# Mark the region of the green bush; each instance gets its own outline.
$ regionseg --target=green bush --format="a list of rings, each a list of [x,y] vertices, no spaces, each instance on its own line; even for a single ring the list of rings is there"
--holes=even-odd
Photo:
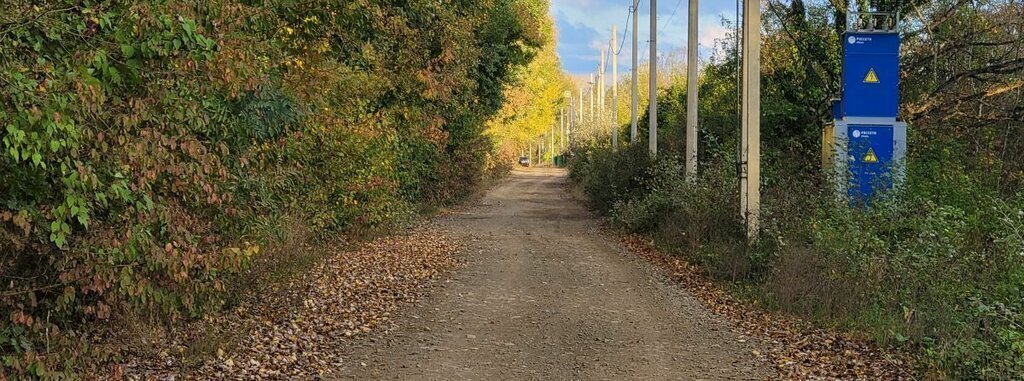
[[[572,176],[615,227],[652,235],[659,245],[703,267],[710,276],[748,288],[766,305],[802,315],[826,325],[835,325],[868,333],[882,343],[920,349],[934,376],[959,379],[1012,379],[1022,376],[1024,281],[1024,199],[1020,195],[1007,198],[969,180],[973,177],[953,174],[946,168],[923,168],[912,164],[906,187],[869,207],[851,207],[812,182],[766,189],[762,215],[763,229],[759,240],[749,247],[745,244],[745,229],[738,216],[735,174],[710,167],[690,182],[683,177],[683,162],[677,153],[662,153],[656,161],[637,162],[632,157],[645,155],[642,150],[631,149],[615,154],[600,150],[589,150],[571,165]]]
[[[681,153],[684,144],[685,85],[665,74],[670,83],[659,92],[659,151],[657,161],[630,161],[646,154],[646,143],[613,154],[602,148],[589,149],[569,163],[573,180],[588,194],[593,207],[618,227],[652,236],[664,248],[701,265],[710,276],[734,284],[738,292],[757,299],[764,305],[800,315],[824,325],[848,328],[920,354],[927,379],[1023,379],[1024,261],[1021,242],[1024,201],[1020,193],[1024,158],[1023,140],[1013,138],[1021,128],[1019,85],[1024,69],[1019,63],[1022,40],[1014,37],[1021,7],[1004,2],[964,3],[913,1],[892,4],[913,21],[900,23],[903,34],[901,61],[913,70],[902,70],[900,118],[909,121],[907,182],[887,198],[854,207],[839,200],[820,164],[821,130],[831,118],[830,100],[841,82],[840,51],[846,11],[835,3],[796,1],[773,5],[762,34],[761,211],[759,239],[748,244],[738,209],[737,157],[738,123],[737,54],[732,35],[717,43],[718,52],[700,71],[699,176],[684,180]],[[935,54],[939,46],[965,46],[940,57]],[[648,115],[641,115],[639,131],[645,133]],[[981,47],[977,41],[1004,41]]]
[[[517,80],[512,74],[552,40],[544,1],[487,0],[453,4],[428,1],[399,2],[359,0],[338,2],[130,1],[1,1],[0,21],[0,123],[3,144],[0,159],[0,270],[6,290],[0,295],[0,349],[5,375],[56,377],[81,365],[78,339],[93,322],[136,315],[157,320],[197,317],[222,305],[226,281],[250,264],[264,246],[286,238],[290,223],[304,226],[313,238],[383,229],[405,222],[418,211],[453,202],[470,190],[484,173],[492,144],[483,134],[485,123],[503,106],[505,89]]]

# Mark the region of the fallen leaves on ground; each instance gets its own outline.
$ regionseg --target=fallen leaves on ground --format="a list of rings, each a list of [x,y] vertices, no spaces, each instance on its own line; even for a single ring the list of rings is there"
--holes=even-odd
[[[219,347],[195,368],[182,370],[181,358],[170,353],[184,353],[184,347],[194,343],[198,333],[183,329],[172,336],[170,347],[161,352],[163,358],[138,360],[128,366],[138,379],[170,380],[178,378],[203,380],[315,379],[346,362],[340,351],[345,341],[387,325],[395,312],[402,304],[414,301],[428,281],[453,268],[457,263],[455,255],[462,246],[443,232],[430,228],[418,228],[407,233],[378,239],[352,251],[342,252],[332,256],[307,274],[291,281],[272,297],[257,298],[224,314],[208,318],[194,329],[242,333],[238,345]]]
[[[607,234],[617,237],[634,254],[668,271],[672,278],[703,303],[706,308],[729,319],[748,335],[762,337],[762,342],[767,349],[766,353],[755,351],[753,355],[768,361],[778,370],[781,380],[900,380],[913,379],[909,358],[901,354],[886,352],[869,342],[847,334],[813,327],[801,320],[776,313],[770,313],[750,306],[734,298],[723,289],[706,278],[700,268],[685,261],[657,250],[650,239],[637,235],[628,235],[605,229]]]

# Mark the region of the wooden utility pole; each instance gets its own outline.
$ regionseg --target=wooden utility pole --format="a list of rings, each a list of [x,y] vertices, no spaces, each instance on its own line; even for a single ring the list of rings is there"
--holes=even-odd
[[[698,34],[698,0],[689,0],[687,67],[687,113],[686,136],[686,176],[687,180],[693,180],[696,175],[697,167],[698,133],[697,129],[698,119]]]
[[[757,237],[759,226],[760,196],[760,52],[760,40],[761,19],[760,0],[744,0],[743,35],[743,58],[742,62],[743,80],[741,149],[741,213],[747,227],[748,238],[752,241]]]
[[[611,120],[612,148],[613,152],[616,152],[618,148],[618,111],[617,88],[618,70],[616,45],[617,39],[617,29],[615,25],[612,25],[612,35],[611,44],[612,76],[611,80],[612,84],[612,94],[611,107],[612,111]]]
[[[650,53],[649,110],[649,153],[652,157],[656,157],[657,153],[657,134],[658,130],[657,121],[657,68],[658,64],[657,47],[657,0],[650,0]]]
[[[632,10],[632,51],[631,98],[631,117],[630,144],[636,143],[638,132],[638,67],[639,63],[638,54],[638,4],[639,0],[634,0]]]

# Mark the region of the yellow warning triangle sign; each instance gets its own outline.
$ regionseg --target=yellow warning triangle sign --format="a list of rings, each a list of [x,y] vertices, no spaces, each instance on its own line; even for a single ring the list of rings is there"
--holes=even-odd
[[[878,159],[875,153],[872,148],[869,148],[869,149],[866,155],[864,156],[863,161],[865,163],[877,163]]]
[[[878,77],[874,69],[872,67],[867,74],[864,80],[864,83],[876,84],[880,82]]]

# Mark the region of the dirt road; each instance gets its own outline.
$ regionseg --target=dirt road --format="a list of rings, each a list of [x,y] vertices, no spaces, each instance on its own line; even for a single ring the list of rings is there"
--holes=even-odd
[[[554,169],[519,170],[491,191],[479,203],[436,222],[441,228],[465,239],[468,245],[465,266],[418,304],[405,310],[397,319],[399,329],[356,345],[345,364],[331,377],[339,379],[457,379],[480,380],[519,379],[570,380],[635,379],[640,380],[771,379],[771,368],[755,359],[756,340],[735,332],[735,328],[703,307],[654,268],[624,252],[618,244],[599,235],[595,219],[580,204],[565,193],[566,172]]]

